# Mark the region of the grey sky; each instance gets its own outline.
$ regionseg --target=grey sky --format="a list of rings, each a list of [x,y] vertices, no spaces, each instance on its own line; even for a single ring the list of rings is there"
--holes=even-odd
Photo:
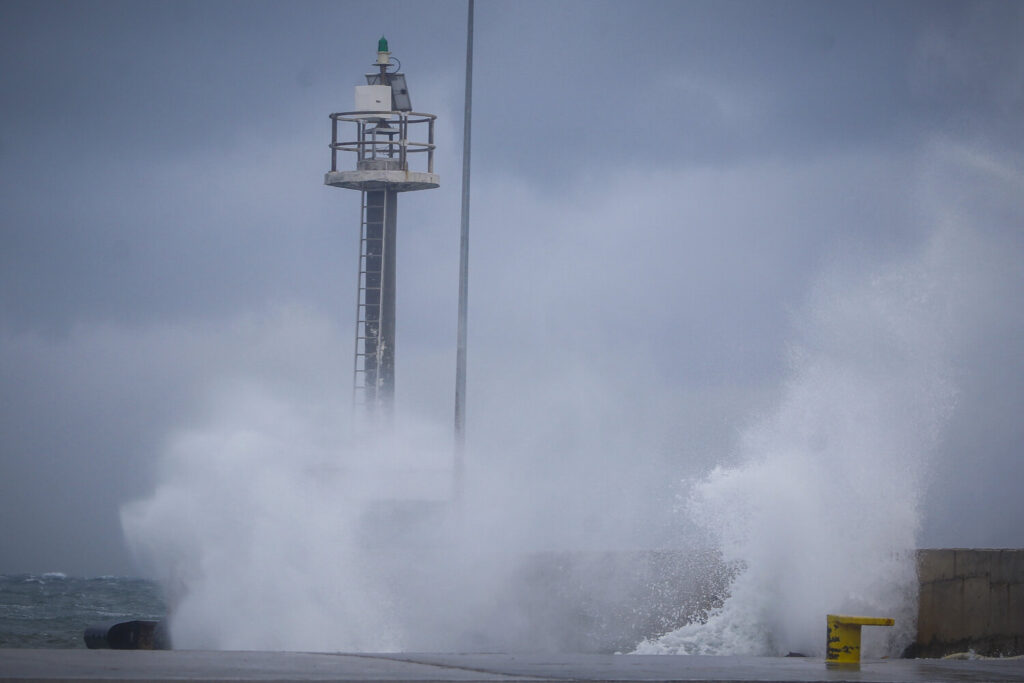
[[[481,2],[477,6],[470,350],[470,444],[483,462],[491,439],[512,438],[532,424],[615,415],[622,440],[657,446],[634,461],[673,481],[729,459],[738,431],[776,398],[806,301],[822,278],[862,274],[928,250],[940,227],[966,233],[942,290],[959,293],[948,339],[959,398],[933,466],[921,537],[923,545],[1023,545],[1021,386],[1024,129],[1024,5],[998,2]],[[416,110],[438,113],[440,190],[401,197],[400,212],[398,408],[442,425],[450,421],[453,379],[465,5],[461,2],[215,2],[6,2],[0,4],[0,454],[0,572],[56,570],[87,574],[135,571],[120,536],[119,507],[152,491],[167,444],[181,431],[216,422],[221,398],[250,384],[301,410],[343,406],[348,398],[358,221],[358,195],[324,187],[330,112],[346,109],[383,33],[404,67]]]

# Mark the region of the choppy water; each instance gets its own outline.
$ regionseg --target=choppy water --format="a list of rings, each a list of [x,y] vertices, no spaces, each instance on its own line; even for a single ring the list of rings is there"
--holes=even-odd
[[[154,582],[141,579],[116,577],[84,578],[69,577],[59,573],[0,575],[0,648],[84,648],[83,632],[90,624],[121,620],[162,618],[167,612],[158,587]]]

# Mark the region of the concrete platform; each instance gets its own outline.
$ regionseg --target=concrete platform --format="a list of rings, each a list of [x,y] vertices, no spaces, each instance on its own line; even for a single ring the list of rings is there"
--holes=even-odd
[[[860,671],[827,670],[822,659],[643,655],[438,654],[332,654],[268,652],[155,651],[0,649],[0,681],[374,681],[398,682],[576,681],[811,681],[906,682],[929,681],[1024,681],[1024,660],[879,660],[863,662]]]
[[[440,184],[438,175],[433,173],[395,170],[357,170],[353,171],[332,171],[325,174],[325,185],[365,191],[390,189],[399,192],[404,192],[437,188]]]

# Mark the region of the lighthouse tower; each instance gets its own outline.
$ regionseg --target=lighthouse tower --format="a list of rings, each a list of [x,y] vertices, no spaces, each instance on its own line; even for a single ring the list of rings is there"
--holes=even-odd
[[[367,84],[355,86],[355,111],[332,113],[331,170],[325,174],[325,185],[359,191],[361,196],[358,278],[353,376],[353,394],[355,402],[364,404],[369,411],[390,414],[393,408],[395,371],[397,207],[399,193],[437,188],[440,177],[433,172],[435,115],[412,112],[405,74],[398,72],[385,39],[379,40],[375,71],[365,74]],[[355,169],[339,170],[339,155],[342,160],[355,161]]]

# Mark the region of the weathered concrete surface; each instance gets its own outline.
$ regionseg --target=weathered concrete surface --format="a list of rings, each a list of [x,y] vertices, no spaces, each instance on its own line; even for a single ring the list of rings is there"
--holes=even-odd
[[[917,639],[911,653],[917,656],[937,657],[954,652],[972,651],[988,655],[1024,655],[1024,549],[939,549],[918,551],[918,573],[920,586]]]
[[[829,670],[821,659],[642,655],[370,654],[332,654],[267,652],[111,651],[0,649],[0,681],[351,681],[426,682],[553,681],[815,681],[906,682],[929,681],[1024,681],[1024,660],[887,660],[863,662],[860,671]]]

